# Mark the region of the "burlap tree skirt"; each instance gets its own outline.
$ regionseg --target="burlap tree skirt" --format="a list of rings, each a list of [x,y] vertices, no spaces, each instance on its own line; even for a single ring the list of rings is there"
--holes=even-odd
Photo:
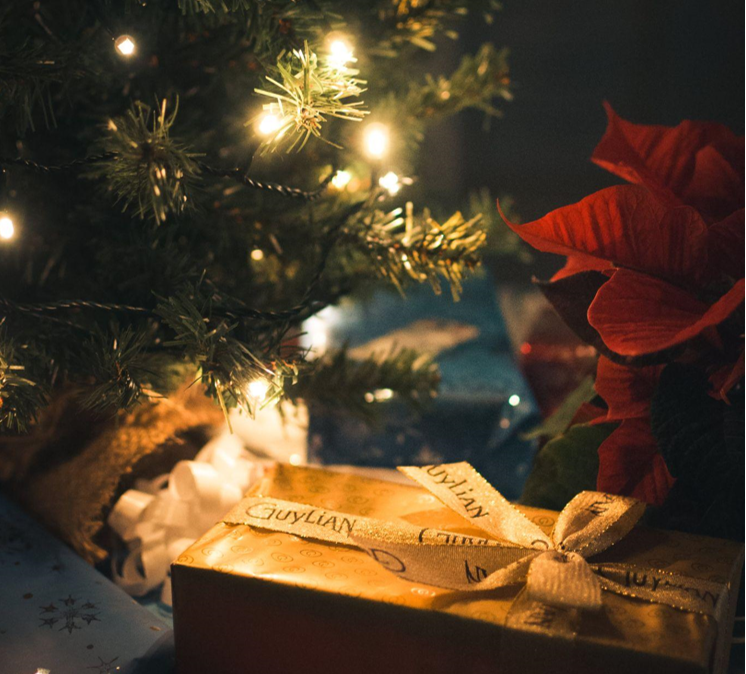
[[[179,460],[192,458],[222,422],[222,413],[196,386],[179,392],[166,399],[141,405],[131,412],[104,419],[80,411],[71,395],[61,395],[51,404],[29,435],[0,438],[0,479],[4,488],[45,525],[92,564],[107,557],[107,540],[110,534],[104,524],[111,508],[121,494],[133,485],[136,478],[151,478],[168,471]]]

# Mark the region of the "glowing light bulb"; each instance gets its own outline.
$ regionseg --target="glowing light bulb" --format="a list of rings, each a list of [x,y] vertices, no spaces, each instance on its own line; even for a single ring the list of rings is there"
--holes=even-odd
[[[352,49],[346,40],[342,38],[335,38],[329,41],[329,64],[335,68],[342,68],[349,62],[354,61],[354,57]]]
[[[136,44],[133,38],[128,35],[120,35],[115,41],[115,48],[119,54],[127,58],[128,58],[134,55],[136,51]]]
[[[508,401],[509,405],[513,406],[514,407],[518,406],[520,404],[521,400],[520,396],[516,394],[514,394],[509,397]]]
[[[264,253],[261,249],[257,248],[252,250],[250,255],[252,260],[256,261],[260,261],[264,259]]]
[[[326,351],[330,341],[330,338],[334,331],[334,327],[340,322],[339,310],[333,306],[329,306],[306,320],[303,324],[303,332],[300,337],[300,344],[302,348],[309,350],[308,358],[313,359],[323,355]]]
[[[282,120],[277,115],[270,113],[266,113],[261,116],[257,125],[257,130],[261,135],[268,136],[278,131],[282,124]]]
[[[15,226],[13,221],[11,217],[7,215],[0,215],[0,239],[8,241],[14,238],[15,234]]]
[[[300,465],[302,462],[302,458],[300,454],[294,453],[290,455],[288,460],[291,465],[296,466]]]
[[[398,193],[401,188],[401,183],[398,175],[391,170],[379,179],[379,185],[385,189],[392,196]]]
[[[337,189],[341,191],[347,186],[352,178],[352,174],[348,171],[344,170],[338,170],[334,176],[331,181],[332,185]]]
[[[257,379],[249,383],[248,388],[248,395],[257,402],[262,402],[266,397],[270,389],[270,383],[264,379]]]
[[[379,159],[384,157],[388,152],[390,140],[388,127],[380,123],[373,123],[366,127],[364,134],[364,147],[367,154],[372,158]]]
[[[381,402],[392,399],[395,395],[393,390],[388,388],[383,388],[381,389],[377,389],[372,392],[366,393],[364,397],[365,401],[369,403],[377,402]]]

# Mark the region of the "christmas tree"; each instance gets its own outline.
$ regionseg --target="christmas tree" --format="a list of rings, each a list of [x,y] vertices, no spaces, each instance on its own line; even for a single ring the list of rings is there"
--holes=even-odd
[[[234,406],[250,413],[281,398],[320,400],[366,414],[365,392],[385,387],[413,403],[429,396],[437,382],[435,366],[412,351],[399,351],[382,360],[355,363],[341,350],[313,360],[296,342],[304,321],[324,308],[379,283],[403,291],[408,284],[426,282],[438,293],[444,281],[457,299],[463,277],[476,268],[488,239],[487,225],[471,214],[433,218],[425,203],[413,205],[418,149],[427,125],[471,107],[496,116],[498,101],[510,99],[506,54],[488,44],[464,59],[449,76],[415,75],[414,65],[457,31],[468,12],[492,19],[496,3],[459,0],[369,0],[353,3],[322,0],[113,0],[105,2],[8,0],[0,10],[0,366],[0,427],[7,432],[24,432],[57,392],[73,392],[81,406],[107,415],[165,395],[184,382],[199,382],[224,411]]]

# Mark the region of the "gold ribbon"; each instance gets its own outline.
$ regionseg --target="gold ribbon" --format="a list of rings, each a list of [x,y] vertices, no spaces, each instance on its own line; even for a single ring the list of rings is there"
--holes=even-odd
[[[668,572],[628,564],[588,562],[589,558],[609,548],[630,533],[644,512],[645,504],[631,498],[590,491],[580,493],[563,508],[549,536],[502,496],[467,462],[398,469],[486,535],[479,537],[415,526],[403,521],[383,521],[270,498],[247,497],[224,518],[225,523],[247,525],[339,544],[352,544],[363,549],[385,568],[405,580],[465,592],[482,592],[525,583],[511,609],[507,625],[527,630],[573,636],[576,612],[601,610],[603,590],[720,619],[727,604],[727,586]]]

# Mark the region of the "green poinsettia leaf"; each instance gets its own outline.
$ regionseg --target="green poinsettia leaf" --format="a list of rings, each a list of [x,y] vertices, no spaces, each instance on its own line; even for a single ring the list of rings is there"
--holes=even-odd
[[[744,398],[742,392],[731,395],[730,405],[709,396],[707,377],[694,367],[674,363],[664,369],[651,403],[651,427],[670,472],[677,480],[665,504],[651,513],[651,522],[657,525],[710,535],[742,539],[744,528],[744,414]]]
[[[537,455],[533,469],[526,482],[520,502],[527,505],[557,510],[561,510],[575,495],[584,490],[595,490],[598,470],[598,448],[616,427],[616,424],[574,425],[564,433],[546,444]]]
[[[565,431],[582,404],[588,402],[595,397],[594,379],[591,375],[582,380],[576,389],[569,394],[557,410],[540,424],[523,435],[523,440],[529,440],[544,437],[552,438],[559,435]]]

